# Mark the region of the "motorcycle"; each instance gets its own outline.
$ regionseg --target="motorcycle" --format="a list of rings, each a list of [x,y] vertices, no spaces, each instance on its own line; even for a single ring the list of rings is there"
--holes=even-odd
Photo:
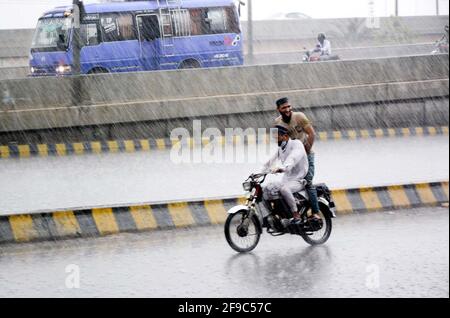
[[[243,184],[244,190],[248,192],[247,200],[245,205],[239,205],[232,208],[228,211],[228,216],[225,223],[224,230],[226,239],[231,248],[238,252],[243,253],[251,251],[257,246],[264,227],[271,236],[280,236],[286,234],[297,235],[303,238],[309,245],[317,245],[325,243],[331,235],[332,225],[332,218],[336,218],[335,209],[335,205],[331,196],[331,192],[325,184],[320,184],[316,185],[320,211],[320,220],[307,220],[311,213],[311,206],[305,188],[299,192],[294,194],[298,208],[302,220],[296,224],[289,222],[293,215],[282,198],[277,190],[271,190],[267,187],[263,189],[262,185],[267,177],[268,173],[262,173],[260,174],[251,174]]]
[[[322,55],[320,51],[321,50],[316,49],[311,51],[307,50],[304,53],[302,59],[303,62],[312,62],[325,61],[336,60],[340,60],[340,57],[337,55]]]

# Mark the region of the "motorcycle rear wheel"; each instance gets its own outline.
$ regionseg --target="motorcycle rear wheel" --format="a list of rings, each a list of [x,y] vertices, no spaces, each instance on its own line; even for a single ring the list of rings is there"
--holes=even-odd
[[[319,214],[323,222],[323,225],[321,229],[317,231],[306,231],[306,232],[302,234],[302,237],[308,244],[313,245],[317,245],[324,244],[329,238],[331,234],[332,228],[332,222],[331,217],[329,213],[323,212],[324,207],[320,206],[320,210]]]
[[[254,218],[248,219],[248,211],[242,210],[236,213],[228,215],[225,223],[224,230],[226,239],[231,248],[238,252],[243,253],[249,252],[254,249],[257,245],[259,241],[261,234],[257,222]],[[244,225],[248,220],[248,226]]]

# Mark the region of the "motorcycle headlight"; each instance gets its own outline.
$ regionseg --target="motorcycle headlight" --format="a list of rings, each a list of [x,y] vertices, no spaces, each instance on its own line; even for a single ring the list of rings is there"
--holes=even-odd
[[[30,72],[33,73],[37,70],[33,67],[30,67]]]
[[[249,181],[248,182],[244,182],[243,185],[242,183],[244,191],[251,191],[252,187],[252,183]]]
[[[252,186],[250,181],[246,182],[243,183],[243,187],[244,191],[251,191]]]

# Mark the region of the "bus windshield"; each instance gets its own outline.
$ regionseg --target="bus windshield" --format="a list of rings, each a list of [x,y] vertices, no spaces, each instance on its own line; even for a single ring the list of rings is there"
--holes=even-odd
[[[67,47],[69,40],[69,30],[70,32],[72,18],[69,17],[65,18],[44,18],[39,20],[36,29],[32,43],[32,49],[36,51],[52,51],[63,50],[60,48],[58,48],[58,39]]]

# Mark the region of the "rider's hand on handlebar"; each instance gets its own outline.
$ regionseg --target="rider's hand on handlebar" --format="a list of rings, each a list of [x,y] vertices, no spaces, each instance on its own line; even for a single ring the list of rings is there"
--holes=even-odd
[[[279,167],[274,167],[276,168],[272,168],[271,171],[272,174],[281,173],[285,172],[284,171],[284,169]]]

